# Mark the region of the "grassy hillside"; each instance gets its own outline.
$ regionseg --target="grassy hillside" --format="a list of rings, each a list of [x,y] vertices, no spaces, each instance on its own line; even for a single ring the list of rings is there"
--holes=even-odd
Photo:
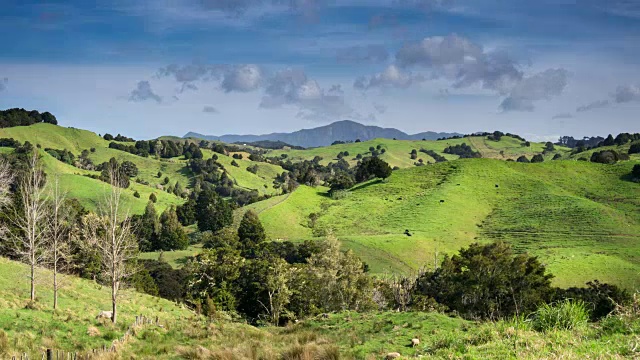
[[[52,311],[52,293],[49,287],[44,285],[51,274],[45,270],[40,271],[42,282],[37,288],[37,310],[25,308],[29,297],[28,268],[21,264],[0,258],[0,324],[0,329],[4,330],[10,341],[9,348],[15,352],[34,353],[46,347],[69,351],[81,351],[106,345],[110,346],[111,341],[122,336],[126,329],[133,321],[136,315],[158,316],[163,323],[176,321],[180,318],[192,316],[190,312],[166,300],[129,291],[123,292],[120,304],[120,320],[118,326],[104,325],[94,319],[101,310],[110,310],[111,305],[109,289],[98,285],[93,282],[65,276],[65,287],[60,293],[58,310]],[[88,330],[93,326],[99,333],[91,335]],[[0,357],[4,358],[0,348]]]
[[[245,152],[243,160],[234,159],[230,156],[214,153],[218,158],[218,162],[224,166],[230,176],[236,183],[238,187],[248,190],[256,189],[261,194],[275,194],[275,190],[273,187],[273,181],[277,175],[285,171],[280,166],[248,160],[248,156]],[[213,156],[214,152],[210,150],[203,150],[204,158],[207,159]],[[256,174],[249,172],[246,168],[253,165],[258,165],[258,170]],[[234,160],[239,166],[230,165]]]
[[[179,158],[166,159],[146,158],[108,147],[110,142],[89,131],[40,123],[31,126],[0,129],[0,138],[13,138],[22,142],[28,141],[35,145],[40,145],[42,149],[48,148],[69,150],[77,156],[84,150],[90,150],[89,158],[97,165],[114,157],[120,162],[129,161],[135,163],[139,171],[137,178],[149,183],[149,185],[138,184],[132,178],[131,187],[124,192],[125,205],[131,208],[132,213],[143,213],[150,194],[155,193],[158,199],[157,208],[162,212],[167,206],[181,204],[184,200],[160,189],[166,177],[169,177],[169,185],[174,186],[178,181],[184,187],[191,187],[193,175],[189,169],[187,160]],[[69,197],[76,198],[87,208],[93,210],[101,199],[108,187],[105,183],[85,176],[96,172],[87,171],[59,162],[41,150],[46,171],[51,175],[59,175],[63,190],[67,191]],[[272,184],[275,176],[284,170],[278,166],[246,160],[236,160],[241,167],[231,166],[232,157],[218,154],[220,163],[222,163],[236,182],[238,187],[249,190],[254,189],[263,194],[275,194]],[[259,166],[256,174],[251,173],[245,169],[254,163]],[[212,151],[204,150],[205,159],[214,155]],[[135,190],[140,194],[140,199],[133,196]],[[2,152],[11,152],[11,149],[3,149]],[[159,178],[158,173],[162,174]]]
[[[407,271],[426,265],[432,266],[435,256],[454,252],[471,242],[503,239],[514,244],[517,249],[539,255],[556,276],[556,285],[580,285],[595,278],[632,287],[638,286],[637,275],[640,270],[640,186],[627,178],[634,162],[606,165],[572,161],[557,161],[538,164],[525,164],[487,159],[469,159],[396,171],[386,182],[374,181],[356,186],[345,199],[333,200],[326,196],[326,189],[301,187],[285,200],[261,212],[260,217],[270,237],[276,239],[303,240],[331,231],[348,247],[352,248],[368,262],[374,272]],[[320,214],[314,225],[310,228],[309,216],[312,212]],[[413,236],[403,235],[407,229]]]
[[[445,147],[459,145],[465,143],[481,153],[483,158],[513,159],[525,154],[529,159],[534,155],[542,153],[544,149],[544,143],[531,143],[530,147],[523,146],[520,140],[505,136],[499,141],[492,141],[484,137],[471,137],[460,139],[454,139],[434,141],[413,141],[382,139],[376,139],[358,143],[340,144],[325,147],[301,150],[276,150],[269,152],[268,156],[281,156],[286,153],[287,158],[293,161],[310,160],[317,156],[323,157],[321,164],[325,165],[337,161],[338,153],[346,151],[350,154],[345,158],[352,166],[358,162],[355,158],[358,154],[365,156],[370,155],[369,147],[377,148],[379,144],[386,151],[380,157],[393,167],[397,166],[401,168],[413,167],[416,160],[411,160],[410,153],[414,148],[418,153],[418,159],[423,159],[424,162],[435,162],[431,156],[418,151],[421,149],[432,150],[450,160],[455,160],[459,156],[442,153]],[[557,153],[566,156],[571,150],[567,148],[556,147],[556,151],[548,153],[545,158],[551,159]]]

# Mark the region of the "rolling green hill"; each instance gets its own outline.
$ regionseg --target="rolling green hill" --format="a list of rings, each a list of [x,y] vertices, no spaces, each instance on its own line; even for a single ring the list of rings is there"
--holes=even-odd
[[[284,200],[260,211],[260,217],[270,237],[276,239],[301,240],[332,232],[347,246],[355,250],[377,273],[414,270],[424,265],[432,266],[435,256],[453,252],[472,242],[502,239],[513,243],[517,249],[539,255],[556,276],[555,283],[562,286],[579,285],[594,278],[635,288],[640,265],[640,185],[627,179],[634,162],[623,162],[616,165],[606,165],[574,161],[556,161],[537,164],[526,164],[485,159],[466,159],[457,161],[395,171],[387,181],[375,181],[355,186],[345,199],[334,200],[326,196],[326,189],[301,187]],[[314,225],[309,219],[312,213],[318,214]],[[258,208],[259,203],[248,207]],[[404,235],[406,229],[412,236]]]
[[[515,159],[522,155],[527,156],[530,160],[533,155],[542,153],[544,149],[544,143],[531,143],[530,147],[523,146],[521,141],[515,138],[505,136],[499,141],[490,141],[486,137],[474,136],[460,139],[415,141],[405,140],[377,139],[357,143],[339,144],[325,147],[300,150],[276,150],[268,152],[268,156],[280,156],[285,155],[292,161],[311,160],[316,156],[322,157],[321,164],[326,165],[330,162],[336,162],[338,153],[347,151],[350,155],[344,157],[352,166],[358,162],[355,158],[359,153],[363,156],[370,156],[370,147],[385,149],[385,153],[379,156],[393,167],[397,166],[401,168],[412,167],[419,158],[426,162],[435,163],[434,158],[420,151],[420,149],[431,150],[450,160],[459,159],[458,155],[444,154],[445,147],[459,145],[465,143],[472,147],[474,151],[479,151],[484,158],[509,159]],[[545,154],[545,159],[550,161],[557,152],[566,157],[570,153],[570,149],[556,146],[556,150]],[[410,154],[413,149],[419,152],[416,160],[412,160]]]
[[[13,138],[21,142],[29,142],[42,148],[65,149],[79,156],[83,150],[91,150],[88,157],[96,164],[103,163],[113,157],[120,161],[131,161],[138,167],[139,173],[136,178],[149,184],[143,185],[132,180],[130,188],[124,192],[125,203],[134,214],[143,212],[151,192],[155,193],[158,199],[157,208],[162,212],[167,206],[181,204],[184,200],[162,190],[165,177],[169,177],[169,185],[175,185],[177,181],[184,187],[191,188],[193,175],[188,167],[187,161],[183,158],[159,159],[152,157],[142,157],[108,147],[110,142],[89,131],[41,123],[35,125],[0,129],[0,138]],[[99,173],[80,169],[56,160],[45,152],[41,151],[46,171],[51,175],[60,177],[62,189],[67,192],[69,197],[76,198],[87,208],[93,210],[98,202],[102,200],[104,192],[108,189],[108,185],[100,181],[84,176]],[[238,187],[248,190],[256,190],[262,194],[274,194],[273,180],[277,174],[283,171],[279,166],[247,160],[236,160],[240,166],[236,167],[231,165],[233,158],[218,154],[219,162],[224,165],[230,175],[236,182]],[[259,165],[256,175],[245,169],[251,165]],[[204,150],[205,159],[213,156],[213,151]],[[135,190],[140,194],[140,199],[133,196]],[[13,150],[4,148],[2,152],[10,152]],[[158,177],[159,171],[163,175]]]

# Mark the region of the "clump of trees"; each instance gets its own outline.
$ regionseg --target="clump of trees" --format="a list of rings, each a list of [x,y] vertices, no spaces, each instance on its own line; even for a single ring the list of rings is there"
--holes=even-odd
[[[67,164],[71,165],[75,165],[75,155],[66,149],[62,150],[53,149],[49,148],[45,148],[45,152],[46,152],[53,157],[58,160]]]
[[[368,157],[363,159],[355,169],[355,181],[360,182],[366,181],[372,178],[386,179],[392,174],[392,170],[388,163],[381,159],[376,157]]]
[[[35,110],[28,111],[22,108],[13,108],[5,110],[0,110],[0,128],[3,128],[19,126],[27,126],[39,123],[46,123],[56,125],[58,124],[56,117],[48,112],[41,113]]]
[[[148,157],[152,155],[162,158],[171,158],[183,156],[188,160],[191,159],[203,159],[203,154],[199,146],[191,142],[187,141],[158,140],[143,141],[136,141],[134,145],[129,145],[112,142],[109,144],[109,148],[127,152],[136,155],[143,157]]]
[[[621,154],[613,150],[604,150],[602,151],[597,151],[593,153],[590,159],[591,162],[606,164],[613,164],[621,160],[628,160],[629,156],[626,154]]]
[[[96,170],[101,171],[101,174],[98,178],[103,181],[122,188],[128,188],[130,185],[130,179],[138,175],[138,168],[133,162],[127,161],[120,163],[113,157],[109,161],[99,165]],[[117,175],[116,178],[113,178],[114,174]]]
[[[436,163],[442,162],[446,162],[447,160],[446,158],[432,150],[420,149],[420,152],[424,153],[430,156],[434,159]]]
[[[481,154],[473,150],[470,146],[465,143],[459,144],[454,146],[450,146],[444,149],[443,153],[457,155],[461,158],[480,158]]]

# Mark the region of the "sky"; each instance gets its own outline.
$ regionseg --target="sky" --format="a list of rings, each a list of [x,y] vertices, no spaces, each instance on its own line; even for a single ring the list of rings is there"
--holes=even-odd
[[[147,139],[163,135],[183,135],[190,131],[213,135],[271,133],[309,128],[347,119],[370,125],[394,127],[407,132],[437,131],[466,133],[497,130],[516,133],[533,140],[553,140],[564,134],[578,137],[640,131],[640,0],[156,0],[0,0],[0,108],[21,107],[54,113],[62,125]]]

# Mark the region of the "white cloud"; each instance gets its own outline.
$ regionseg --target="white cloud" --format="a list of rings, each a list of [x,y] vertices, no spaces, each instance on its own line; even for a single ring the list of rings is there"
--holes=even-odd
[[[235,66],[225,72],[223,76],[223,80],[221,84],[222,89],[227,92],[237,91],[240,92],[248,92],[256,90],[261,87],[263,80],[263,72],[258,65],[248,64],[246,65],[241,65]]]
[[[568,79],[568,72],[563,69],[549,69],[539,73],[525,78],[512,89],[508,97],[504,100],[500,106],[505,111],[534,111],[534,101],[548,100],[553,97],[558,96],[563,92],[567,85]]]
[[[416,83],[422,82],[426,80],[424,76],[419,74],[414,74],[408,71],[403,71],[395,65],[389,65],[383,72],[375,74],[369,77],[359,77],[354,82],[354,88],[364,90],[380,87],[384,87],[407,88]]]

